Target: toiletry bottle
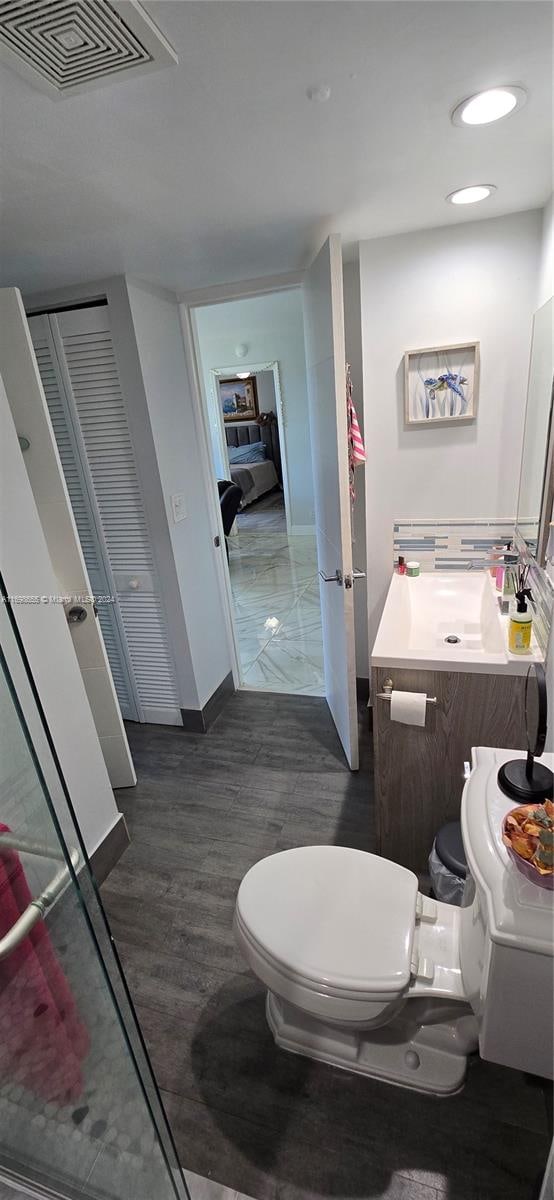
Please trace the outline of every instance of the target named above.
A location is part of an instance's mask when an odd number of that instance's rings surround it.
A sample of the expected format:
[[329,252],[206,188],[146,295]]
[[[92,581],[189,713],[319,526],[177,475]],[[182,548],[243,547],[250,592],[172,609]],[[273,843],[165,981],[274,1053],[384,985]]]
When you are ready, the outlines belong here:
[[[504,550],[504,545],[496,545],[492,547],[491,556],[492,560],[500,562],[503,556]],[[494,565],[489,568],[491,576],[495,579],[496,575],[497,567]]]
[[510,539],[505,545],[505,551],[500,560],[495,572],[496,580],[496,590],[503,594],[506,571],[506,567],[510,552],[512,548],[512,543]]
[[405,557],[400,555],[398,558],[398,574],[402,575],[406,575],[406,570]]
[[502,598],[510,600],[515,596],[516,584],[516,576],[515,567],[518,561],[518,555],[511,553],[506,553],[505,558],[505,566],[502,593]]
[[531,648],[532,615],[528,612],[527,599],[532,599],[531,589],[524,588],[516,593],[517,609],[510,617],[508,641],[509,641],[509,651],[514,654],[528,654]]

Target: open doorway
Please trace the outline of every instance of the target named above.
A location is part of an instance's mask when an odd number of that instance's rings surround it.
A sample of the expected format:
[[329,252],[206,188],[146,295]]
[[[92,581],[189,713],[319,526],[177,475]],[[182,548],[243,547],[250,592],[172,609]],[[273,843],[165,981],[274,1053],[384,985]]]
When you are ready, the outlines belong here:
[[230,607],[241,688],[305,695],[325,695],[323,646],[314,511],[312,467],[301,294],[298,288],[281,292],[192,308],[192,320],[201,385],[204,421],[208,435],[213,489],[217,489],[226,539]]
[[212,406],[220,424],[221,456],[225,478],[230,479],[241,488],[241,501],[231,533],[241,531],[290,533],[292,524],[283,411],[278,361],[263,363],[240,363],[241,371],[235,366],[211,369]]

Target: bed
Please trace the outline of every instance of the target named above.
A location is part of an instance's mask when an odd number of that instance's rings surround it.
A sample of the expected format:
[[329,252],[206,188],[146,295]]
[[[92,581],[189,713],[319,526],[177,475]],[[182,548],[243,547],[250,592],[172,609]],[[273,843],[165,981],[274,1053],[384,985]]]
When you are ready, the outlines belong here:
[[[227,444],[229,448],[241,448],[243,452],[240,463],[230,463],[230,477],[240,488],[243,494],[242,509],[281,484],[281,466],[279,440],[277,424],[259,425],[253,422],[244,422],[225,426]],[[265,446],[266,457],[262,461],[250,461],[247,447],[257,445],[261,442]],[[252,451],[253,460],[257,453]]]

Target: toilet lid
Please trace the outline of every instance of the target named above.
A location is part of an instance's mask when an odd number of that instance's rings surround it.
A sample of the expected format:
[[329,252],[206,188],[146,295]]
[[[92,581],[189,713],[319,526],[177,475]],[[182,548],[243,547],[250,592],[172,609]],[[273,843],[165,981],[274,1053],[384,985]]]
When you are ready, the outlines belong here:
[[418,881],[412,872],[390,861],[362,851],[334,846],[310,846],[284,851],[261,860],[246,875],[240,887],[237,900],[237,917],[243,928],[264,954],[291,974],[299,977],[311,986],[322,984],[339,992],[400,994],[409,984]]

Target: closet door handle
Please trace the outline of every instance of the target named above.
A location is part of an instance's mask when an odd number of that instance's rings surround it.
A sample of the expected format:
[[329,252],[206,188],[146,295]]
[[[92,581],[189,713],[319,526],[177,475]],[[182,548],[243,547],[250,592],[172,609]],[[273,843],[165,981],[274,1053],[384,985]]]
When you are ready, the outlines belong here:
[[79,624],[86,620],[87,616],[87,611],[85,607],[81,605],[75,605],[66,610],[66,614],[68,623],[73,624]]

